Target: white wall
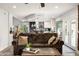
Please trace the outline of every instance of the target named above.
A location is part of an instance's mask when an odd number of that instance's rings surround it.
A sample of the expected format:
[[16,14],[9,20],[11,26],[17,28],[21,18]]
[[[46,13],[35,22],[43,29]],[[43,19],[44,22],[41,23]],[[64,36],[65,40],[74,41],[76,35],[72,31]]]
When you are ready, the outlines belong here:
[[13,25],[15,26],[19,26],[21,23],[22,25],[22,21],[14,17],[13,18]]
[[13,18],[12,19],[13,16],[11,14],[6,11],[2,9],[0,9],[0,51],[11,45],[12,39],[13,41],[12,37],[9,32],[10,28],[11,26],[12,28],[13,20],[12,22]]
[[0,9],[0,50],[2,50],[8,46],[8,37],[9,39],[8,34],[8,12],[4,10]]
[[51,28],[52,31],[55,31],[56,23],[55,19],[50,19],[52,20],[46,21],[44,23],[44,27],[47,28]]
[[[8,23],[9,27],[9,31],[10,31],[10,28],[14,29],[13,28],[13,16],[10,12],[8,16],[9,18],[8,17],[9,21],[9,25]],[[9,39],[8,44],[10,47],[13,40],[13,34],[11,34],[9,33],[9,38],[8,41]]]
[[56,32],[56,20],[57,19],[53,18],[51,20],[51,27],[52,31]]
[[44,28],[51,28],[51,21],[45,21],[44,24]]

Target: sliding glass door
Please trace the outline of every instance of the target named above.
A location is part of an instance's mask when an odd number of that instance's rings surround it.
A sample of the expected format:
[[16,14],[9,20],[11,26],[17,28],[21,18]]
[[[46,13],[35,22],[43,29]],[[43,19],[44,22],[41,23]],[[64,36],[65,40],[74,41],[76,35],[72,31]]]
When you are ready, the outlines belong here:
[[67,22],[67,19],[64,23],[63,27],[64,26],[63,30],[64,28],[64,40],[65,44],[69,46],[74,49],[75,47],[76,49],[76,39],[77,41],[76,37],[77,38],[76,34],[77,34],[76,30],[77,32],[76,27],[76,21],[74,20],[68,20]]
[[65,44],[69,46],[70,46],[71,41],[70,38],[70,21],[69,20],[65,20],[64,23],[63,27],[64,33],[63,32],[64,40]]
[[70,26],[71,24],[70,29],[70,34],[71,32],[70,37],[71,35],[70,39],[71,43],[70,43],[73,48],[76,48],[76,40],[77,42],[76,36],[77,38],[76,33],[77,35],[76,23],[74,20],[72,20]]
[[77,45],[77,27],[76,20],[72,19],[73,20],[67,20],[61,21],[63,20],[59,21],[56,21],[56,32],[57,32],[59,37],[62,37],[62,39],[66,45],[74,49],[75,48],[77,47],[76,43]]

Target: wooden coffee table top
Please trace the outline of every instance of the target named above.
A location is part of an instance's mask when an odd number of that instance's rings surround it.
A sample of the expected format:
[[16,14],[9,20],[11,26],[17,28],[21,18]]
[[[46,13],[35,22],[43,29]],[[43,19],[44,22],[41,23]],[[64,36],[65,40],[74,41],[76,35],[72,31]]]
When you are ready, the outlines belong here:
[[38,48],[40,49],[38,53],[35,54],[26,52],[27,51],[23,51],[22,56],[60,56],[61,55],[57,49],[55,48]]

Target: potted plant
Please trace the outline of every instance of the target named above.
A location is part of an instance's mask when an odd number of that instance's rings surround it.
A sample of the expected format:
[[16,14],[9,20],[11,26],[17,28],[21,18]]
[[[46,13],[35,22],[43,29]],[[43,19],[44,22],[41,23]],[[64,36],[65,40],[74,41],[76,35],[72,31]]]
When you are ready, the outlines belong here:
[[26,50],[29,51],[30,51],[31,47],[31,43],[27,43],[29,44],[26,44]]

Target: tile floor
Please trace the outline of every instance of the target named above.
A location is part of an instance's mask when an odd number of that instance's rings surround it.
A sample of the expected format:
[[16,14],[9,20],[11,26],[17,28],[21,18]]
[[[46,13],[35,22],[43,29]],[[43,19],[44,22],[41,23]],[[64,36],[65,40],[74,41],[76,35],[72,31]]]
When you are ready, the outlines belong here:
[[68,47],[64,45],[63,46],[63,56],[75,56],[75,51],[74,51]]

